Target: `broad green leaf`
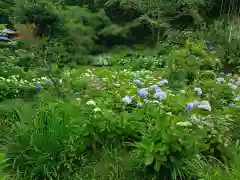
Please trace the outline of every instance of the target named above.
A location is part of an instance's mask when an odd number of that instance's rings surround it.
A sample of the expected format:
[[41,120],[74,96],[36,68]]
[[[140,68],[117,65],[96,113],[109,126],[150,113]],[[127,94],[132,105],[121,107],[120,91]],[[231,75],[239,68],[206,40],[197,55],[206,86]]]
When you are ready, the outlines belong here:
[[147,166],[151,164],[153,162],[154,158],[152,155],[147,155],[149,156],[145,157],[145,165]]

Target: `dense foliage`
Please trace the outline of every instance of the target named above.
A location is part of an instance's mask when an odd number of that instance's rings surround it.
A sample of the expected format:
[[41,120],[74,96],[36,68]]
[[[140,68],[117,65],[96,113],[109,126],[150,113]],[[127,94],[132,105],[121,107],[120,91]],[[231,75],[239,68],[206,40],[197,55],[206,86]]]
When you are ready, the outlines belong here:
[[240,113],[240,96],[239,53],[240,37],[238,14],[240,1],[194,0],[153,0],[149,1],[137,0],[91,0],[87,1],[73,0],[23,0],[17,1],[3,0],[0,3],[0,30],[7,27],[17,30],[24,38],[12,43],[0,43],[0,180],[35,180],[39,179],[74,180],[145,180],[180,179],[229,180],[240,179],[239,123]]

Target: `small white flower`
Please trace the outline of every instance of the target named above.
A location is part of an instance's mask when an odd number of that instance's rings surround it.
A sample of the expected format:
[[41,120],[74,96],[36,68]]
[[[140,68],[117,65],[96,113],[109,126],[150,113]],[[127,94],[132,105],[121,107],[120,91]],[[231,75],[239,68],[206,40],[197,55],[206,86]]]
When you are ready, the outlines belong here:
[[181,90],[180,93],[185,94],[187,92],[185,90]]
[[86,105],[89,105],[96,106],[96,103],[92,100],[88,100],[90,101],[87,101]]
[[43,81],[47,80],[47,78],[45,77],[41,77],[42,82]]
[[96,107],[96,109],[95,107],[93,111],[96,112],[101,112],[101,109]]
[[226,82],[224,78],[218,78],[216,79],[217,83],[222,83]]
[[92,72],[92,70],[88,69],[87,72],[91,74]]
[[10,80],[11,79],[6,79],[6,83],[7,81],[9,84]]
[[76,101],[80,101],[81,99],[80,98],[76,98]]
[[187,121],[183,122],[177,122],[176,124],[177,126],[186,127],[192,126],[192,123]]
[[83,74],[88,77],[92,76],[91,75],[87,73]]
[[201,101],[197,102],[197,108],[201,109],[205,109],[206,110],[211,111],[212,109],[209,102],[207,101]]
[[120,87],[120,84],[118,83],[113,83],[114,86],[119,87]]

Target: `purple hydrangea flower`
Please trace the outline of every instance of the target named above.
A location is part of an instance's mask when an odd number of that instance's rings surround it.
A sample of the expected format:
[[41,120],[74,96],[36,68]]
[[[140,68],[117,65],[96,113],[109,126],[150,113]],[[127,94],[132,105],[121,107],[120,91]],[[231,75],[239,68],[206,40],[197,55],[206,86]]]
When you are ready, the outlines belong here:
[[144,88],[140,89],[137,91],[137,92],[140,97],[144,99],[146,99],[148,94],[148,91]]

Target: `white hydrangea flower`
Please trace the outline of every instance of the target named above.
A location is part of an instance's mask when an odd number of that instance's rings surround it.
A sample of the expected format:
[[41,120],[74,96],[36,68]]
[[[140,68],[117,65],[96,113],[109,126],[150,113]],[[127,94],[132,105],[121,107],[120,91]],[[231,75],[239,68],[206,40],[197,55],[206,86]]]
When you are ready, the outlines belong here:
[[87,101],[86,105],[89,105],[96,106],[96,103],[92,100],[88,100],[90,101]]

